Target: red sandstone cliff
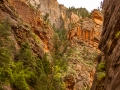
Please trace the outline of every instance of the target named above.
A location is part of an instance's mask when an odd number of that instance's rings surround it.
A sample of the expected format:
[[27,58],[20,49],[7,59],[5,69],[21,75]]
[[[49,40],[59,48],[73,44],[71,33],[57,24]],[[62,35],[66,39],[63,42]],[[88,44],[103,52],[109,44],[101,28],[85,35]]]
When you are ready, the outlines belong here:
[[72,22],[74,25],[69,31],[68,39],[74,41],[76,41],[73,39],[78,39],[77,41],[87,42],[89,44],[96,47],[98,46],[98,42],[99,42],[102,29],[103,17],[102,13],[98,10],[94,10],[92,13],[92,19],[87,18],[83,19],[75,19],[78,18],[73,16],[75,15],[72,15],[72,21],[74,22]]
[[41,18],[41,12],[39,11],[36,12],[36,11],[28,6],[24,1],[20,0],[3,0],[5,1],[0,1],[0,19],[2,20],[8,18],[11,24],[13,32],[12,32],[14,39],[14,44],[15,42],[18,48],[22,43],[27,41],[31,43],[30,44],[34,52],[40,56],[42,56],[43,53],[48,51],[51,47],[50,44],[51,46],[51,40],[52,34],[53,32],[51,27],[45,23],[44,22]]
[[[13,42],[15,43],[16,47],[16,51],[22,43],[28,41],[31,46],[34,53],[41,57],[44,54],[42,53],[48,52],[51,48],[52,46],[51,39],[53,32],[51,27],[45,23],[42,19],[42,13],[46,14],[46,12],[50,13],[50,17],[48,18],[52,21],[51,22],[56,24],[57,25],[61,25],[61,21],[60,17],[61,17],[60,13],[61,11],[62,13],[62,18],[65,20],[66,18],[64,15],[66,8],[63,6],[59,7],[61,8],[60,12],[59,12],[58,6],[56,0],[41,0],[41,9],[37,11],[32,7],[29,4],[26,0],[1,0],[0,3],[0,17],[1,21],[3,19],[9,18],[12,28]],[[75,24],[75,28],[74,26],[72,30],[70,30],[69,38],[70,40],[74,40],[77,38],[76,37],[82,41],[86,42],[94,46],[98,44],[95,43],[98,43],[99,39],[99,36],[101,32],[100,29],[102,24],[101,23],[103,19],[100,18],[102,18],[100,14],[98,16],[97,14],[97,10],[95,14],[93,14],[93,19],[86,19],[82,20],[82,22],[79,22],[79,17],[76,16],[78,15],[72,14],[69,20],[69,17],[68,20],[65,21],[66,25],[71,22],[75,22],[74,23],[78,22],[80,23]],[[88,86],[91,85],[93,79],[94,69],[93,67],[93,70],[88,66],[80,61],[81,59],[85,60],[81,57],[85,55],[82,51],[85,51],[82,46],[80,46],[76,52],[72,55],[69,63],[73,64],[72,67],[76,73],[75,74],[75,86],[76,90],[80,89],[78,88],[83,88]],[[90,56],[92,52],[91,48],[89,54]],[[73,73],[71,69],[68,70]],[[80,52],[81,48],[83,49],[81,52]],[[80,56],[78,56],[82,54],[81,53],[84,55]],[[85,58],[87,61],[86,57],[86,55]],[[53,4],[55,3],[56,5]],[[60,26],[55,26],[58,27]],[[74,84],[72,87],[73,88]],[[49,6],[48,4],[49,2]],[[58,9],[58,13],[57,11]]]

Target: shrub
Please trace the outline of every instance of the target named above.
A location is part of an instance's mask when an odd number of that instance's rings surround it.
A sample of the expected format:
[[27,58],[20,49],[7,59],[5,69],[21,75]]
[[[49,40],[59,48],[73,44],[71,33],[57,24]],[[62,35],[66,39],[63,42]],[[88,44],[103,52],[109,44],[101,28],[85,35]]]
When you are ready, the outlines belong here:
[[98,72],[97,75],[97,80],[100,81],[105,78],[105,74],[106,76],[105,72]]
[[9,50],[4,47],[0,47],[0,67],[6,68],[4,67],[9,67],[9,66],[11,59],[10,52],[8,51]]
[[[31,81],[35,81],[36,79],[34,73],[34,71],[33,73],[29,67],[25,68],[24,67],[22,62],[15,62],[17,63],[13,62],[11,65],[11,68],[9,68],[13,71],[12,72],[10,79],[10,82],[12,86],[20,90],[29,90],[29,85],[30,85],[32,84],[30,83],[35,84]],[[35,80],[32,80],[33,79]]]
[[11,32],[11,26],[9,20],[10,19],[7,19],[0,21],[0,47],[4,48],[5,49],[9,49],[7,50],[11,53],[8,53],[12,55],[11,56],[14,56],[12,54],[16,51],[13,50],[15,50],[14,43],[11,39],[11,35],[12,37]]
[[100,81],[104,79],[106,74],[105,71],[105,64],[106,63],[102,62],[98,64],[97,71],[98,71],[97,76],[97,80]]
[[[11,59],[11,53],[7,47],[6,49],[6,44],[4,44],[5,41],[3,40],[9,41],[6,39],[9,39],[9,34],[7,37],[6,35],[10,33],[9,32],[10,26],[6,23],[0,22],[0,33],[0,37],[2,37],[0,40],[3,44],[0,43],[0,65],[0,84],[3,83],[9,83],[14,89],[19,90],[30,90],[30,86],[34,88],[36,89],[34,90],[62,90],[65,88],[62,79],[63,76],[62,75],[67,69],[67,60],[70,53],[68,50],[67,52],[69,44],[67,40],[66,30],[64,28],[59,31],[55,31],[57,32],[55,36],[54,37],[54,52],[51,52],[51,58],[48,58],[48,56],[46,53],[42,58],[38,58],[38,57],[34,55],[28,41],[22,44],[20,49],[13,59],[12,57]],[[3,31],[1,31],[2,28]],[[6,29],[5,27],[6,25]]]
[[19,90],[30,90],[28,84],[26,82],[25,78],[22,76],[18,74],[18,75],[15,76],[15,78],[14,87],[18,89]]
[[23,43],[19,52],[15,57],[16,62],[17,61],[20,61],[24,63],[22,64],[26,67],[33,67],[34,68],[35,63],[35,59],[31,49],[29,43],[25,42],[26,43]]
[[4,46],[8,45],[10,33],[11,27],[8,19],[4,19],[6,20],[0,21],[0,46]]
[[45,73],[41,73],[37,79],[36,82],[35,87],[34,85],[35,90],[49,90],[51,86],[50,82],[50,78],[48,78],[48,77]]
[[101,62],[102,63],[98,64],[97,71],[100,72],[105,71],[105,63]]
[[120,31],[118,31],[115,36],[117,39],[120,35]]
[[54,86],[54,89],[52,90],[64,90],[65,88],[64,81],[63,83],[63,78],[65,74],[66,72],[67,74],[67,68],[68,62],[67,64],[68,57],[69,57],[71,53],[71,49],[68,50],[68,48],[70,44],[67,39],[67,30],[64,29],[66,28],[61,28],[63,29],[55,30],[55,33],[53,37],[54,49],[54,53],[52,50],[51,55],[51,64],[52,70],[52,74],[51,83],[53,88]]
[[70,16],[72,12],[76,14],[81,18],[82,17],[83,18],[91,16],[90,15],[89,11],[85,8],[79,7],[81,8],[70,7],[67,11],[67,15],[70,19]]
[[40,76],[41,73],[44,73],[44,68],[42,62],[42,60],[38,58],[37,60],[36,58],[36,70],[35,74],[38,76]]
[[46,13],[44,17],[43,18],[44,21],[47,21],[49,17],[49,13]]
[[47,57],[47,56],[46,52],[42,58],[42,63],[44,70],[45,74],[47,75],[51,74],[51,69],[50,62]]

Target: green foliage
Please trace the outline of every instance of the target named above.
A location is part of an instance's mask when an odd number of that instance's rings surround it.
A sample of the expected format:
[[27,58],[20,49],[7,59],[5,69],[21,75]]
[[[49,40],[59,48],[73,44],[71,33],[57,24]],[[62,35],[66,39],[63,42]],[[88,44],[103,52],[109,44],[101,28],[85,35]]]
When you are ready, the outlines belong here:
[[[67,57],[69,57],[70,52],[71,53],[67,48],[68,48],[70,44],[68,40],[67,39],[67,35],[64,33],[66,33],[65,29],[60,29],[62,30],[58,30],[57,29],[56,34],[55,33],[53,38],[54,48],[54,52],[52,54],[55,60],[54,59],[55,63],[61,62],[63,66],[64,64],[62,62],[66,63],[65,62],[64,60],[67,60]],[[68,51],[68,52],[67,53],[67,51]],[[69,55],[67,55],[67,54],[68,54]]]
[[45,73],[41,73],[39,77],[38,77],[36,81],[35,90],[49,90],[51,86],[50,82],[50,78],[48,78],[48,77]]
[[4,82],[9,83],[10,74],[8,69],[10,66],[12,60],[12,56],[10,48],[11,44],[10,46],[10,40],[9,35],[10,37],[10,32],[11,28],[9,27],[11,27],[8,19],[4,19],[6,20],[0,21],[0,83],[6,83]]
[[50,62],[47,57],[47,56],[46,52],[42,58],[42,62],[45,74],[48,75],[51,73],[51,69]]
[[5,57],[5,52],[8,53],[8,52],[10,53],[6,55],[11,55],[13,58],[13,53],[15,52],[15,48],[14,43],[11,39],[12,34],[11,31],[11,26],[9,20],[10,19],[7,19],[0,21],[0,42],[1,54],[3,51]]
[[[30,84],[31,86],[35,84],[36,82],[36,77],[34,71],[30,71],[33,70],[33,67],[31,67],[31,60],[30,62],[28,59],[32,60],[31,59],[31,55],[33,54],[28,53],[27,55],[26,52],[27,50],[28,52],[28,47],[25,43],[25,45],[23,45],[20,51],[23,50],[25,53],[24,53],[25,55],[22,54],[21,57],[21,59],[18,61],[14,62],[13,61],[7,48],[3,47],[4,48],[0,48],[0,62],[1,60],[0,67],[0,82],[3,83],[8,83],[15,88],[19,90],[30,90],[29,87]],[[29,61],[28,62],[27,66],[26,63],[23,61],[20,60],[22,59],[23,60],[25,60],[24,59]],[[35,59],[34,57],[33,60]],[[20,52],[22,53],[24,52]]]
[[16,79],[14,80],[17,80],[14,85],[16,85],[14,86],[20,90],[30,90],[27,83],[26,84],[25,78],[19,75],[15,77]]
[[37,4],[36,9],[38,10],[40,8],[40,4]]
[[[27,90],[29,85],[35,88],[35,90],[48,90],[50,87],[50,78],[47,77],[51,74],[51,70],[50,63],[47,57],[47,54],[44,55],[41,59],[34,56],[32,52],[29,44],[27,43],[23,43],[20,50],[16,56],[15,59],[16,59],[16,63],[18,62],[22,62],[23,64],[23,69],[20,69],[23,71],[16,70],[20,72],[19,74],[20,75],[20,73],[24,75],[21,75],[22,76],[24,77],[17,77],[17,79],[22,78],[22,81],[18,82],[14,82],[19,84],[15,85],[17,84],[12,84],[16,87],[20,87],[16,85],[19,85],[21,82],[24,83],[24,87],[22,88],[27,88],[24,90]],[[21,88],[20,88],[21,90],[23,89]]]
[[14,88],[21,90],[30,90],[29,87],[28,83],[30,83],[26,80],[31,80],[31,76],[33,78],[34,77],[34,73],[30,71],[30,69],[29,68],[25,69],[24,68],[23,63],[21,62],[16,62],[18,63],[12,62],[10,67],[9,68],[3,69],[1,67],[0,72],[1,70],[0,77],[0,81],[6,83],[6,82],[11,84]]
[[101,62],[102,63],[98,64],[97,70],[98,72],[105,71],[105,63]]
[[[51,84],[50,80],[51,78],[49,76],[51,71],[50,67],[49,67],[50,62],[46,61],[48,60],[47,55],[48,54],[45,54],[42,59],[37,59],[36,62],[36,69],[35,74],[37,77],[36,84],[34,86],[35,90],[49,90],[51,86],[51,85],[50,82]],[[45,59],[45,63],[44,61]],[[46,66],[47,64],[48,66]],[[46,62],[47,62],[47,63],[46,64]],[[44,63],[44,64],[43,65],[43,63]]]
[[49,14],[50,13],[46,13],[44,17],[43,18],[44,21],[48,20]]
[[10,82],[13,87],[16,88],[20,90],[29,90],[29,86],[27,80],[31,78],[29,77],[31,77],[35,74],[32,72],[31,72],[29,68],[27,68],[25,69],[22,62],[15,62],[17,63],[13,62],[11,65],[11,69],[10,67],[11,71],[12,74],[11,75]]
[[23,62],[24,66],[29,67],[27,66],[32,67],[34,67],[35,63],[35,59],[32,53],[30,46],[26,41],[25,43],[23,43],[19,52],[16,56],[16,58],[15,56],[16,61],[20,61]]
[[120,31],[118,31],[115,36],[116,38],[120,37]]
[[[3,21],[5,22],[0,22],[0,40],[2,43],[2,44],[0,43],[0,65],[0,85],[3,84],[8,84],[12,87],[17,90],[30,90],[30,87],[34,88],[36,90],[64,90],[65,86],[63,80],[63,75],[67,70],[67,60],[70,54],[71,54],[71,49],[70,51],[68,50],[69,44],[69,43],[67,40],[67,32],[64,28],[60,30],[56,31],[56,33],[54,36],[53,43],[54,41],[54,52],[51,52],[50,55],[44,54],[44,56],[40,58],[33,54],[32,50],[29,44],[29,42],[24,42],[26,43],[21,44],[20,50],[14,55],[14,59],[11,55],[13,53],[11,48],[7,48],[5,42],[5,41],[8,42],[10,38],[9,39],[10,30],[9,32],[10,26],[7,22],[8,21]],[[48,17],[47,15],[46,18]]]
[[58,36],[57,40],[59,37],[60,41],[67,41],[67,31],[63,26],[63,28],[56,30],[55,31],[55,32]]
[[3,47],[0,47],[0,67],[8,67],[10,63],[11,59],[10,53],[9,50]]
[[30,33],[32,37],[33,37],[37,44],[37,45],[42,46],[43,43],[39,38],[34,32],[32,32]]
[[106,76],[105,72],[98,72],[97,75],[97,80],[100,81],[105,78],[105,74]]
[[69,57],[71,53],[71,49],[68,50],[70,44],[67,39],[67,30],[64,29],[66,28],[63,28],[59,30],[55,30],[55,33],[53,37],[54,49],[51,53],[51,59],[52,57],[51,61],[52,59],[51,63],[52,67],[51,65],[52,69],[52,77],[51,82],[52,80],[52,86],[53,86],[55,90],[64,90],[65,88],[64,81],[63,83],[63,78],[65,74],[66,72],[67,74],[67,68],[68,62],[67,64],[68,57]]
[[9,73],[6,69],[0,68],[0,82],[7,82],[7,81],[10,77]]
[[78,15],[78,16],[83,18],[91,16],[90,15],[90,14],[86,8],[81,8],[83,7],[79,8],[71,7],[67,10],[68,17],[70,18],[72,12]]
[[49,13],[46,13],[43,17],[43,19],[47,25],[51,25],[49,18]]
[[75,47],[74,53],[75,51],[74,55],[76,56],[70,58],[73,59],[71,58],[79,60],[81,60],[79,61],[86,65],[92,67],[95,65],[94,61],[97,55],[99,54],[97,50],[93,50],[92,48],[88,47],[89,46],[83,43],[83,45],[79,47]]
[[6,20],[0,21],[0,46],[6,46],[8,44],[9,40],[10,32],[11,28],[9,27],[11,27],[8,19],[4,19]]
[[10,40],[11,42],[10,34],[11,34],[10,32],[11,28],[9,27],[11,27],[8,19],[5,20],[0,22],[0,43],[1,41],[0,46],[0,63],[1,61],[0,66],[0,84],[3,83],[3,84],[7,83],[9,84],[18,90],[31,90],[29,89],[29,85],[31,86],[36,84],[36,81],[37,75],[35,75],[36,73],[34,72],[36,67],[35,64],[36,66],[36,59],[32,52],[32,51],[29,44],[27,43],[22,44],[21,47],[20,51],[18,53],[15,57],[15,59],[14,61],[12,56],[11,56],[13,52],[11,52],[12,50],[12,48],[10,48],[11,44],[9,46]]
[[88,57],[89,53],[88,48],[87,49],[85,45],[83,48],[83,57],[85,60],[89,58]]
[[35,8],[29,1],[28,4],[31,9],[35,10]]
[[100,81],[104,79],[106,74],[105,71],[105,64],[106,63],[102,62],[98,64],[97,71],[97,80]]

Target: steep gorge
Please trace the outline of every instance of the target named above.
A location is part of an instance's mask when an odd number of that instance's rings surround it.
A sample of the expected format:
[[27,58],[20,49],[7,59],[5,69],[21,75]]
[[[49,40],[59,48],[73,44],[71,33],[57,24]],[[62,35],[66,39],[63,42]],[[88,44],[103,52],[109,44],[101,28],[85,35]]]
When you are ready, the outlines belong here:
[[[97,48],[100,37],[103,19],[102,14],[99,10],[94,10],[92,14],[92,18],[85,18],[83,19],[71,11],[70,17],[67,16],[67,8],[62,5],[58,4],[57,0],[2,0],[0,2],[0,25],[1,33],[3,33],[0,40],[3,41],[5,37],[3,36],[6,29],[10,34],[8,42],[4,43],[5,45],[1,45],[0,50],[1,48],[0,56],[3,67],[0,67],[0,89],[7,90],[64,90],[64,89],[68,90],[72,90],[89,89],[92,84],[95,71],[95,64],[94,60],[96,56],[99,52]],[[53,28],[59,28],[61,30],[54,31]],[[11,61],[6,63],[4,57]],[[7,53],[7,49],[10,50],[10,54]],[[72,25],[74,26],[72,28],[67,26]],[[62,32],[60,35],[55,32]],[[9,26],[9,29],[4,27]],[[8,22],[11,25],[7,25]],[[64,30],[64,27],[68,28]],[[70,51],[72,48],[72,54]],[[65,26],[62,28],[60,27]],[[54,26],[55,23],[55,27]],[[63,29],[63,33],[62,30]]]
[[[120,0],[104,0],[103,6],[104,14],[104,19],[102,35],[99,45],[99,49],[103,52],[102,53],[98,59],[98,67],[103,69],[101,70],[103,71],[101,71],[97,69],[95,77],[92,88],[90,89],[93,90],[120,90],[120,76],[119,78],[120,74],[120,32],[119,34],[120,30]],[[101,77],[98,81],[98,75],[102,76]],[[100,63],[104,63],[103,67],[99,66],[102,64]],[[105,74],[99,74],[101,72]]]
[[[21,1],[16,0],[12,0],[6,1],[6,0],[3,2],[1,2],[1,8],[0,6],[1,10],[0,8],[1,11],[0,16],[1,16],[1,20],[4,19],[8,18],[11,23],[11,26],[14,32],[12,33],[16,36],[14,36],[15,40],[18,40],[14,43],[18,43],[18,45],[22,45],[20,44],[28,40],[29,41],[31,42],[31,46],[33,47],[34,52],[35,52],[41,56],[42,54],[43,53],[44,53],[46,47],[46,49],[50,48],[50,47],[46,45],[50,45],[50,39],[52,36],[52,32],[53,32],[51,27],[46,24],[46,23],[42,21],[40,12],[36,12],[36,11],[32,9],[22,1],[20,0]],[[34,36],[37,35],[35,36],[41,40],[38,42],[34,39],[36,38],[30,38]],[[44,44],[40,46],[39,47],[39,43]],[[45,30],[42,29],[44,28]],[[40,49],[41,46],[41,51]]]

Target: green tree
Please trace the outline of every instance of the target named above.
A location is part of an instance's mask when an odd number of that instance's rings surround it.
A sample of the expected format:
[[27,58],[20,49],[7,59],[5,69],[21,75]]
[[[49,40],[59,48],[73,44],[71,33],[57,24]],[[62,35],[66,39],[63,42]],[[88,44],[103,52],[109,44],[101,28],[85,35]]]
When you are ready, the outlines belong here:
[[74,6],[70,7],[67,11],[67,13],[66,13],[69,18],[70,18],[72,12],[76,14],[80,17],[85,18],[85,17],[89,17],[90,15],[89,11],[85,8],[79,7],[81,8],[76,8]]
[[11,28],[10,23],[8,19],[4,19],[6,20],[0,21],[0,46],[2,47],[3,46],[7,46],[9,41],[10,41],[9,36],[10,36],[10,32]]
[[0,47],[0,67],[9,67],[10,62],[12,59],[10,55],[10,54],[9,50],[3,47]]
[[17,61],[20,61],[24,63],[22,64],[26,67],[33,67],[34,69],[35,63],[35,59],[29,44],[30,43],[27,42],[23,43],[19,52],[15,57],[16,62]]

